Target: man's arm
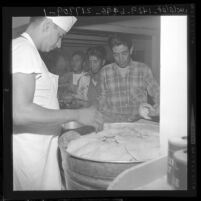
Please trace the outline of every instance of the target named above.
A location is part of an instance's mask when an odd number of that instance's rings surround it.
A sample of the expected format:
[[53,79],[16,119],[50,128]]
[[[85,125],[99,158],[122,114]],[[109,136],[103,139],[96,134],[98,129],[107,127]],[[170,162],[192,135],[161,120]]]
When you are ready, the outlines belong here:
[[75,120],[77,119],[77,113],[75,112],[63,110],[63,111],[51,109],[47,109],[36,104],[33,101],[35,89],[35,75],[33,74],[29,74],[17,73],[13,75],[13,111],[14,123],[17,124],[37,123],[41,123],[60,124],[66,122],[66,121]]
[[100,95],[99,94],[98,101],[99,111],[102,112],[104,118],[104,122],[117,122],[121,121],[121,117],[116,114],[114,114],[111,110],[111,109],[108,104],[107,99],[107,94],[108,86],[106,82],[106,73],[103,69],[100,74],[100,79],[99,86],[98,90]]
[[107,106],[106,96],[106,92],[107,88],[106,90],[105,77],[105,71],[102,69],[100,73],[100,80],[98,84],[98,99],[97,97],[98,103],[98,107],[100,111],[105,111],[105,109]]
[[145,73],[145,77],[144,77],[147,87],[148,94],[152,97],[154,104],[153,106],[154,110],[155,111],[150,111],[150,115],[153,116],[158,116],[159,114],[160,108],[159,110],[160,106],[160,89],[159,85],[153,76],[151,69],[147,67]]
[[96,117],[98,115],[94,109],[69,110],[65,109],[66,110],[61,110],[47,109],[36,104],[33,101],[35,89],[35,74],[14,73],[13,76],[13,121],[14,125],[24,126],[29,125],[33,127],[37,127],[43,125],[44,127],[53,126],[58,126],[64,123],[69,121],[74,120],[87,125],[92,125],[97,127],[100,122],[100,118]]

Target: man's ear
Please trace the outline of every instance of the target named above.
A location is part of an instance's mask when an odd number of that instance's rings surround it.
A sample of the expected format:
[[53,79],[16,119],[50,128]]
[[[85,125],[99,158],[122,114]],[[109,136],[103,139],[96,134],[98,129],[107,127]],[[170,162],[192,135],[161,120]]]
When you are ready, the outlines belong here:
[[51,19],[46,18],[42,23],[41,25],[42,27],[42,31],[45,32],[49,31],[53,25],[53,23]]
[[130,52],[130,55],[132,55],[134,50],[134,46],[132,45],[129,52]]
[[102,62],[102,66],[104,66],[106,62],[105,58]]

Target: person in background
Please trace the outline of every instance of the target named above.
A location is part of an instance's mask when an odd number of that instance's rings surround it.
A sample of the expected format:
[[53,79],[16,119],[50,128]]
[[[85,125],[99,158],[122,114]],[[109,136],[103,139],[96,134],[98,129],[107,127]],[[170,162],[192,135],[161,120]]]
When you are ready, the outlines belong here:
[[56,48],[60,48],[63,36],[69,31],[77,19],[73,16],[57,17],[31,17],[28,27],[22,35],[12,41],[12,92],[13,124],[13,133],[12,137],[13,147],[13,187],[14,191],[49,190],[62,190],[61,177],[58,162],[57,154],[58,148],[58,135],[61,133],[61,124],[71,121],[77,121],[85,125],[91,125],[99,129],[103,122],[101,114],[93,107],[82,109],[73,110],[67,109],[59,110],[57,95],[58,76],[50,73],[40,56],[38,51],[48,52]]
[[[146,119],[151,119],[151,117],[159,115],[159,86],[152,74],[151,70],[148,66],[143,63],[137,62],[131,59],[132,48],[132,41],[127,37],[123,35],[117,34],[109,38],[109,46],[113,54],[114,62],[103,67],[100,75],[101,91],[101,95],[99,99],[99,107],[101,111],[104,115],[105,121],[119,122],[124,121],[133,121],[139,119],[140,116]],[[147,102],[147,96],[148,94],[152,97],[154,104],[152,105]]]
[[65,79],[63,76],[62,80],[66,79],[66,82],[60,83],[58,96],[60,100],[65,102],[65,103],[69,104],[69,107],[87,107],[88,105],[88,100],[87,95],[90,79],[89,75],[87,75],[88,73],[84,71],[83,66],[85,59],[85,54],[81,51],[77,51],[72,54],[71,64],[72,72],[69,73],[65,75]]
[[54,49],[53,51],[49,52],[40,52],[40,55],[45,64],[50,72],[56,75],[59,75],[59,84],[60,82],[60,78],[67,73],[70,72],[70,64],[69,59],[66,55],[65,56],[63,51],[59,49]]
[[103,46],[94,46],[96,47],[92,47],[87,50],[87,59],[89,68],[90,78],[90,82],[88,90],[88,99],[90,104],[95,106],[98,107],[98,99],[100,95],[100,71],[101,69],[104,65],[106,60],[105,59],[106,55],[105,50]]
[[53,67],[51,72],[55,74],[59,75],[59,84],[63,81],[61,80],[60,80],[65,74],[70,72],[70,67],[69,63],[68,58],[66,58],[61,54],[60,53],[57,57],[56,62],[55,60],[55,65]]

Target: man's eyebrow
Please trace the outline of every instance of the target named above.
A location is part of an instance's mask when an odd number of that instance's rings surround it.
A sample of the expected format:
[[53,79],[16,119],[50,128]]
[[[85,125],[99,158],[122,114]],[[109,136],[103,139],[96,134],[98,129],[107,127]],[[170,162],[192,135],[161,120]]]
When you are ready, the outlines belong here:
[[125,50],[121,52],[113,52],[113,54],[117,54],[127,52],[129,52],[129,50]]
[[125,52],[129,52],[129,50],[124,50],[126,51],[122,51]]

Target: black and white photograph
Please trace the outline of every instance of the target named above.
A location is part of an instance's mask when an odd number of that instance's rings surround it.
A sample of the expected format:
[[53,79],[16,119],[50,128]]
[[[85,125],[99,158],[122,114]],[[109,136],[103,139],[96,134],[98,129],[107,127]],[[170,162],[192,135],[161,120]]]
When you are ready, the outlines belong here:
[[[149,191],[163,191],[170,192],[195,190],[188,176],[189,169],[193,164],[189,162],[192,142],[194,138],[189,120],[194,121],[194,112],[189,102],[189,64],[193,58],[188,56],[189,40],[189,16],[184,14],[180,15],[94,15],[86,16],[77,14],[73,15],[52,15],[48,9],[44,8],[40,16],[12,16],[10,46],[10,74],[12,82],[10,91],[11,95],[12,121],[11,145],[12,159],[12,179],[11,184],[13,192],[19,192],[55,191],[59,192],[94,191],[130,191],[134,192]],[[54,8],[61,13],[62,7]]]

